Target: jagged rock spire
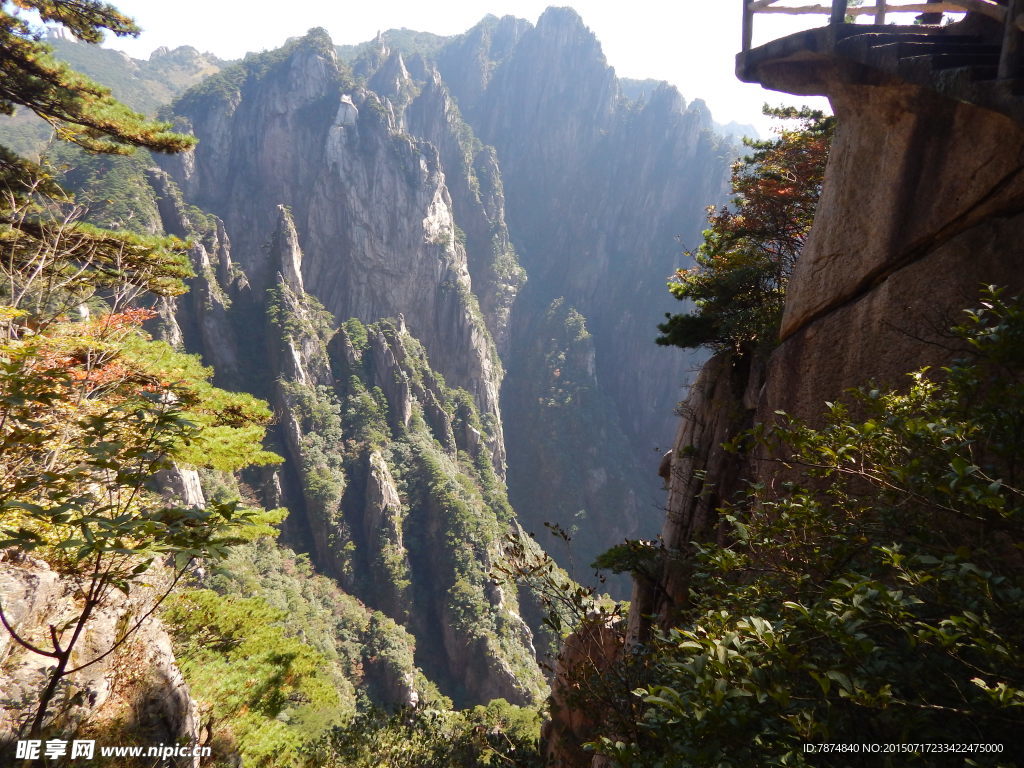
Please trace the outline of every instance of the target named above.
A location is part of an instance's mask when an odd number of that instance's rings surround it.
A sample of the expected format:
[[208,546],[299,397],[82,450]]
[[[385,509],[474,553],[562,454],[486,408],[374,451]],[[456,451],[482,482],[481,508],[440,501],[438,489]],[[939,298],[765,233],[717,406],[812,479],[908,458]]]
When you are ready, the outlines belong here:
[[283,205],[277,205],[278,219],[277,226],[273,237],[272,256],[283,281],[298,295],[304,294],[304,289],[301,269],[302,259],[302,254],[296,229],[289,209]]

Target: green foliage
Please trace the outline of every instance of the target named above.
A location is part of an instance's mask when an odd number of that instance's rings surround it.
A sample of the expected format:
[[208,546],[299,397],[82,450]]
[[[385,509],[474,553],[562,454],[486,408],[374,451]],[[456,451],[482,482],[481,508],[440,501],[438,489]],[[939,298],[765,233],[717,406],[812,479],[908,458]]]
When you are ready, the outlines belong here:
[[223,392],[207,382],[211,372],[199,365],[195,357],[178,354],[164,344],[148,341],[135,326],[144,313],[105,317],[93,323],[53,325],[47,334],[3,343],[0,454],[7,469],[0,487],[6,545],[39,551],[61,570],[74,571],[83,563],[107,560],[102,581],[127,592],[132,578],[146,570],[156,554],[171,553],[181,562],[222,552],[225,532],[217,520],[230,521],[236,510],[236,503],[212,504],[206,509],[180,509],[161,504],[145,488],[153,474],[178,460],[216,469],[232,469],[279,460],[259,447],[270,412],[252,397]]
[[413,680],[422,701],[441,706],[451,705],[439,696],[414,663],[415,640],[402,626],[343,591],[335,581],[315,572],[307,554],[297,554],[267,537],[233,547],[228,557],[208,580],[208,585],[222,595],[258,596],[274,609],[287,614],[289,627],[328,661],[340,683],[337,687],[346,708],[354,707],[357,696],[379,706],[392,704],[383,682],[390,680]]
[[296,297],[286,285],[279,285],[268,290],[267,315],[270,322],[282,331],[285,337],[293,339],[311,338],[319,340],[321,344],[325,345],[334,332],[334,317],[313,295],[305,294],[301,297]]
[[[661,766],[725,765],[812,765],[802,748],[807,742],[979,742],[1004,744],[1004,755],[972,755],[973,765],[1011,765],[1024,715],[1024,585],[1016,551],[1024,536],[1024,492],[1019,488],[1024,449],[1024,305],[988,289],[981,304],[954,330],[966,353],[942,371],[914,373],[907,391],[884,392],[870,387],[856,391],[853,407],[831,403],[824,426],[816,429],[784,416],[777,425],[759,427],[751,437],[784,460],[791,482],[752,488],[746,499],[722,511],[731,529],[731,544],[698,546],[690,598],[673,628],[650,648],[651,681],[636,692],[644,706],[639,739],[618,744],[610,732],[594,746],[626,765]],[[847,765],[934,765],[929,755],[846,756]]]
[[215,743],[222,761],[236,749],[248,766],[303,766],[311,764],[303,751],[320,738],[327,728],[344,720],[344,711],[325,658],[295,635],[286,613],[272,609],[263,599],[224,595],[208,590],[187,590],[172,597],[165,608],[165,617],[173,629],[179,661],[195,695],[206,704],[217,727]]
[[597,557],[592,566],[598,569],[611,571],[613,573],[627,573],[644,576],[653,577],[660,563],[661,550],[655,541],[637,540],[627,540],[621,544],[611,548]]
[[[124,54],[116,50],[64,39],[48,39],[47,44],[52,48],[53,56],[98,83],[109,88],[114,97],[135,111],[151,116],[176,96],[205,77],[220,70],[225,64],[209,54],[200,54],[190,47],[182,47],[169,52],[159,52],[147,60],[126,60]],[[48,144],[54,133],[52,127],[30,110],[20,110],[0,123],[0,143],[27,157],[49,151]]]
[[[24,648],[55,661],[38,702],[30,733],[38,736],[47,720],[49,706],[66,677],[97,662],[121,646],[145,621],[195,558],[223,558],[228,545],[239,540],[237,533],[253,523],[266,524],[253,510],[241,510],[236,500],[212,500],[204,507],[185,507],[161,498],[149,489],[159,471],[173,468],[175,460],[189,460],[206,467],[229,469],[277,459],[259,447],[268,413],[265,406],[247,396],[235,396],[208,385],[209,372],[191,358],[149,341],[137,327],[154,313],[135,310],[81,322],[53,321],[40,333],[27,333],[18,323],[29,313],[6,306],[1,314],[7,324],[0,350],[0,547],[32,552],[79,585],[81,601],[78,613],[53,629],[47,641],[32,641],[20,636],[6,621],[11,607],[0,606],[0,614],[10,635]],[[108,605],[114,591],[134,592],[158,561],[172,563],[175,574],[166,591],[151,590],[156,604],[137,619],[129,618],[111,646],[85,653],[76,647],[92,617]]]
[[66,189],[74,193],[76,203],[86,209],[88,221],[98,226],[111,229],[123,229],[140,234],[157,234],[162,231],[162,225],[154,193],[146,180],[145,171],[153,165],[153,160],[149,153],[141,151],[129,156],[108,155],[89,153],[71,145],[56,145],[48,154],[47,159],[59,172],[58,181]]
[[340,450],[343,433],[339,402],[335,393],[329,387],[304,385],[299,383],[279,382],[280,386],[290,406],[302,421],[303,429],[301,452],[303,487],[310,513],[330,519],[336,519],[345,485],[344,457]]
[[[393,704],[394,681],[412,681],[423,706],[447,708],[451,706],[414,665],[414,638],[393,620],[369,608],[340,589],[336,582],[315,572],[306,555],[297,555],[268,537],[237,545],[204,581],[218,596],[206,591],[188,592],[161,616],[174,635],[175,647],[191,690],[207,713],[218,761],[228,762],[235,751],[259,764],[325,766],[323,752],[310,746],[330,728],[346,728],[357,709],[382,711]],[[303,676],[273,676],[270,660],[286,651],[299,659],[316,659],[315,673],[310,677],[308,665],[299,669]],[[270,704],[280,703],[286,696],[288,700],[272,721]],[[329,696],[323,697],[322,683],[330,684]],[[226,636],[231,642],[210,642],[219,636]],[[297,697],[291,687],[301,688]],[[379,715],[382,724],[388,716]]]
[[6,284],[2,294],[6,303],[40,317],[43,322],[100,293],[116,312],[143,291],[171,297],[185,292],[184,280],[193,276],[183,242],[173,237],[159,237],[99,228],[83,221],[86,211],[56,189],[51,178],[45,175],[37,175],[0,193],[0,207],[4,212],[4,220],[0,227],[0,250],[4,254],[0,271]]
[[454,240],[464,251],[466,248],[466,233],[456,224],[453,228],[453,234]]
[[377,711],[364,713],[346,728],[337,730],[320,746],[319,765],[329,768],[468,768],[504,765],[519,768],[541,768],[545,763],[539,752],[540,717],[538,712],[510,704],[503,699],[494,699],[489,704],[458,712],[431,709],[401,711],[392,715]]
[[79,39],[89,43],[100,43],[105,30],[121,36],[138,34],[138,29],[131,20],[109,5],[99,2],[71,2],[67,0],[20,0],[16,3],[4,2],[0,8],[0,46],[3,50],[6,64],[0,77],[0,112],[11,115],[17,106],[26,106],[53,126],[59,138],[95,151],[125,154],[140,146],[166,152],[179,151],[195,145],[193,138],[172,133],[168,124],[150,122],[115,100],[108,89],[93,82],[52,57],[48,46],[38,41],[29,24],[22,18],[12,14],[13,6],[35,10],[43,21],[61,23]]
[[169,456],[187,465],[228,472],[247,467],[281,463],[281,457],[262,448],[266,427],[273,418],[268,405],[246,393],[229,392],[211,385],[213,369],[202,365],[198,356],[179,353],[167,344],[138,337],[130,337],[125,340],[122,355],[149,371],[157,372],[171,386],[188,388],[183,415],[190,425],[189,433],[180,440]]
[[351,318],[342,324],[348,339],[352,345],[357,351],[362,352],[368,348],[369,344],[368,336],[366,326],[356,318]]
[[379,386],[368,392],[363,383],[356,377],[351,377],[349,383],[348,394],[346,398],[342,416],[343,430],[349,438],[371,447],[383,447],[390,439],[391,433],[387,420],[387,401]]
[[780,129],[778,138],[768,141],[743,140],[754,151],[734,166],[732,179],[733,209],[709,210],[709,227],[704,233],[704,241],[696,251],[687,253],[697,266],[678,270],[668,286],[675,298],[692,302],[695,311],[667,316],[667,321],[659,326],[658,344],[748,352],[762,345],[772,345],[777,337],[787,283],[811,225],[821,187],[835,120],[814,110],[788,108],[766,109],[765,113],[782,119],[799,121],[796,129]]
[[[258,446],[269,414],[265,406],[248,397],[231,395],[209,385],[207,372],[194,360],[151,342],[138,326],[156,313],[136,308],[141,297],[180,295],[191,272],[182,241],[103,229],[82,222],[85,210],[65,195],[47,171],[0,148],[2,282],[0,324],[0,544],[40,555],[75,587],[75,605],[44,637],[21,637],[0,605],[0,618],[16,645],[49,660],[28,731],[33,738],[69,726],[49,710],[70,677],[116,652],[149,619],[195,558],[220,559],[250,522],[266,528],[268,514],[241,509],[236,499],[214,499],[203,508],[179,506],[153,492],[161,472],[184,460],[207,468],[230,469],[277,459]],[[0,3],[0,112],[10,115],[23,105],[53,126],[58,138],[95,152],[123,155],[140,146],[167,152],[190,148],[195,142],[122,106],[105,89],[55,61],[17,9],[34,11],[42,21],[58,22],[83,42],[100,43],[105,29],[119,35],[138,33],[133,23],[109,5],[93,0],[19,0]],[[95,616],[118,604],[115,592],[143,596],[141,616],[127,612],[111,644],[98,648],[80,643]],[[134,201],[126,191],[125,208]]]

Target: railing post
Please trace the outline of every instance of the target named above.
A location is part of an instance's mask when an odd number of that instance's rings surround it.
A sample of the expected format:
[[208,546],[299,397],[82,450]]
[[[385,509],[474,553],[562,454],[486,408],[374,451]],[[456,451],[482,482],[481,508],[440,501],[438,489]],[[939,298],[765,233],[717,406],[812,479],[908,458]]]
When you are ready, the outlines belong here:
[[830,22],[832,24],[840,24],[845,22],[847,7],[847,0],[833,0]]
[[1001,53],[998,72],[998,79],[1007,79],[1018,76],[1021,60],[1021,39],[1022,33],[1017,24],[1017,19],[1024,11],[1024,0],[1008,0],[1006,8],[1006,15]]
[[741,0],[743,4],[742,29],[742,51],[746,52],[750,49],[752,44],[753,20],[753,11],[751,7],[751,0]]
[[884,25],[887,11],[887,4],[886,0],[876,0],[875,25]]

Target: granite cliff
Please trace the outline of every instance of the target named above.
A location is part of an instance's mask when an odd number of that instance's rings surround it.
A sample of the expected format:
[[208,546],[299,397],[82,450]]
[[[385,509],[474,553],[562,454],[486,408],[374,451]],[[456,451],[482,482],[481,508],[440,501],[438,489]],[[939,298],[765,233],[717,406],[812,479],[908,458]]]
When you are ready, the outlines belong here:
[[[779,343],[766,360],[738,367],[721,357],[707,363],[687,400],[671,460],[668,513],[662,535],[667,548],[683,551],[691,541],[716,537],[716,504],[736,491],[740,477],[770,480],[765,462],[744,463],[721,449],[721,443],[754,423],[770,423],[781,410],[816,424],[822,418],[825,403],[841,397],[846,390],[870,383],[883,387],[904,387],[907,374],[924,366],[942,366],[962,351],[950,339],[947,329],[977,302],[981,286],[1005,286],[1011,295],[1021,293],[1021,247],[1015,236],[1024,214],[1024,186],[1020,156],[1024,132],[1019,122],[996,112],[939,95],[933,88],[898,82],[865,84],[810,62],[776,87],[827,95],[839,120],[815,221],[788,290]],[[685,597],[685,578],[668,573],[666,594],[655,600],[645,588],[633,594],[642,606],[660,605],[662,615]]]
[[[659,354],[651,343],[655,324],[672,305],[662,289],[683,245],[697,240],[705,205],[721,200],[736,144],[717,135],[707,108],[661,83],[639,92],[622,88],[593,35],[573,11],[552,8],[536,23],[490,17],[455,39],[390,32],[356,48],[338,49],[321,29],[281,48],[228,64],[187,49],[156,52],[148,63],[114,55],[89,58],[68,42],[84,68],[133,99],[151,78],[168,80],[141,109],[177,96],[161,113],[200,140],[194,151],[158,160],[69,157],[67,180],[100,223],[188,239],[194,276],[187,295],[162,301],[154,333],[213,367],[216,384],[269,399],[276,414],[271,446],[286,462],[238,477],[178,477],[177,494],[202,504],[203,493],[243,492],[246,501],[289,510],[282,537],[285,546],[310,555],[317,571],[330,577],[329,599],[281,599],[270,586],[298,571],[293,551],[268,543],[243,550],[234,582],[199,573],[197,586],[255,591],[284,611],[345,613],[335,638],[316,647],[337,662],[345,702],[364,684],[374,704],[405,705],[442,693],[461,706],[500,699],[534,705],[547,694],[538,663],[540,615],[531,595],[497,587],[488,576],[507,534],[551,521],[573,531],[579,578],[595,555],[625,536],[651,535],[659,516],[652,472],[664,428],[694,360]],[[352,653],[351,643],[388,651]],[[212,75],[181,94],[201,73]]]
[[[178,123],[202,139],[196,151],[163,163],[167,175],[152,174],[167,232],[190,234],[180,212],[193,205],[217,218],[196,268],[205,277],[168,317],[177,318],[181,342],[213,365],[221,382],[269,396],[282,414],[297,413],[279,380],[348,399],[351,366],[367,367],[363,386],[382,395],[393,440],[414,430],[418,414],[452,457],[465,455],[501,486],[508,466],[510,498],[519,518],[532,530],[548,519],[574,531],[577,558],[584,563],[623,536],[651,533],[655,501],[642,471],[643,450],[657,458],[637,424],[645,400],[669,413],[688,363],[656,356],[646,339],[664,301],[662,284],[678,253],[677,231],[697,232],[704,203],[719,198],[733,146],[715,137],[707,109],[663,85],[642,104],[625,98],[595,39],[573,12],[552,10],[535,27],[523,21],[490,19],[431,55],[390,49],[384,35],[346,63],[318,30],[276,52],[247,59],[185,94],[171,107]],[[290,464],[266,484],[268,502],[304,512],[288,528],[345,586],[431,643],[424,618],[436,610],[409,605],[417,589],[436,590],[453,579],[419,572],[398,512],[387,459],[381,453],[327,460],[345,480],[341,519],[309,493],[302,435],[324,427],[294,416],[282,420],[280,445]],[[448,676],[474,700],[497,694],[521,701],[516,684],[500,682],[506,651],[481,650],[489,676],[458,667],[450,647]],[[313,300],[323,309],[319,343],[308,333],[279,346],[280,331],[263,321],[267,290],[297,318]],[[441,388],[416,384],[403,338],[423,348]],[[371,330],[365,355],[345,339],[348,317],[369,326],[386,318],[399,333]],[[529,636],[509,625],[499,632],[508,648],[530,649]],[[378,572],[386,561],[395,570],[385,579],[347,579],[344,573]],[[534,92],[540,67],[558,89]],[[488,544],[474,558],[485,569],[497,550]],[[267,365],[252,366],[260,350],[268,350]],[[451,392],[468,393],[469,402],[452,403]],[[486,597],[499,614],[505,597]],[[630,282],[615,278],[629,264]]]
[[[671,440],[665,415],[673,410],[700,356],[666,356],[649,343],[650,329],[672,308],[664,290],[665,277],[678,265],[680,247],[697,245],[705,206],[722,201],[735,146],[716,135],[709,110],[699,98],[689,103],[673,87],[660,82],[639,95],[622,87],[593,34],[571,8],[551,8],[533,25],[518,19],[489,17],[439,52],[437,65],[476,135],[495,148],[504,180],[507,219],[528,281],[515,308],[506,390],[511,500],[528,525],[550,520],[577,527],[580,560],[584,562],[623,538],[654,535],[661,503],[655,486],[645,479],[659,452]],[[566,312],[577,313],[586,330],[566,328]],[[546,434],[539,446],[533,436]]]
[[[682,407],[675,444],[662,467],[669,494],[657,566],[635,577],[628,627],[588,626],[567,646],[562,668],[604,657],[587,650],[587,644],[641,646],[651,641],[654,630],[676,627],[678,614],[695,600],[691,579],[701,545],[732,541],[722,510],[752,481],[768,488],[793,478],[760,448],[747,453],[726,449],[723,445],[755,425],[775,424],[783,411],[813,426],[825,423],[826,402],[843,401],[853,387],[907,390],[909,373],[928,365],[940,369],[965,353],[965,346],[947,330],[977,304],[982,286],[1004,286],[1008,296],[1024,292],[1021,268],[1023,254],[1017,236],[1024,214],[1021,157],[1024,128],[1013,117],[971,102],[969,86],[956,100],[941,94],[941,73],[933,84],[912,83],[888,72],[888,76],[799,51],[788,60],[767,45],[760,71],[767,85],[794,93],[828,95],[838,120],[814,224],[789,284],[778,342],[768,354],[742,357],[723,352],[706,362]],[[557,766],[600,766],[614,764],[604,757],[592,757],[578,746],[595,737],[595,724],[585,717],[586,708],[570,706],[554,717],[548,754]],[[973,32],[986,31],[984,20],[969,18]],[[554,701],[566,695],[556,682]],[[1019,558],[1010,554],[1011,569],[1019,566]]]

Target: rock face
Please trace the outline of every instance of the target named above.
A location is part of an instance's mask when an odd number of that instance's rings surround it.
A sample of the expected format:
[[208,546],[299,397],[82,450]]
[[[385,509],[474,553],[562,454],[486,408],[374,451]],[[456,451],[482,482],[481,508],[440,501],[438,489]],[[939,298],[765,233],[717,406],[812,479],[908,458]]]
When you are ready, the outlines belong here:
[[518,261],[505,220],[505,202],[502,178],[494,148],[478,142],[465,122],[449,89],[434,66],[417,57],[410,62],[416,81],[423,83],[419,96],[411,102],[404,114],[408,130],[436,146],[443,166],[446,170],[446,183],[452,195],[453,213],[463,236],[475,293],[479,298],[480,306],[501,355],[506,358],[509,354],[511,310],[527,276]]
[[488,447],[495,440],[471,394],[451,387],[432,369],[424,347],[411,334],[402,318],[365,325],[353,318],[336,331],[303,287],[304,258],[290,213],[282,206],[269,253],[277,269],[266,336],[272,369],[279,372],[273,395],[283,445],[290,462],[282,483],[292,509],[301,512],[301,532],[310,538],[318,564],[351,594],[408,628],[417,641],[417,664],[459,703],[501,698],[523,704],[539,700],[546,690],[535,659],[531,632],[519,616],[516,604],[490,585],[488,573],[513,520]]
[[[252,66],[211,82],[214,86],[191,92],[176,104],[176,110],[201,140],[194,154],[166,162],[188,201],[220,217],[231,239],[233,256],[258,295],[273,285],[273,270],[264,247],[275,231],[278,205],[288,206],[304,256],[302,276],[311,291],[335,317],[371,321],[404,313],[411,332],[425,344],[436,367],[449,381],[470,391],[480,407],[500,423],[498,401],[501,367],[472,291],[465,250],[455,236],[452,202],[435,147],[401,132],[392,101],[360,86],[339,66],[331,41],[318,31],[261,60],[259,72]],[[405,78],[404,64],[386,81]]]
[[752,426],[760,383],[764,374],[763,364],[736,363],[728,354],[718,354],[705,363],[680,411],[682,416],[673,448],[665,457],[663,477],[668,491],[667,511],[661,535],[662,544],[671,555],[658,582],[648,577],[638,577],[634,584],[628,632],[629,642],[646,642],[649,638],[650,616],[659,616],[663,625],[670,625],[674,608],[686,601],[689,588],[687,562],[676,559],[688,550],[692,541],[719,541],[718,509],[739,487],[748,468],[740,456],[723,449],[723,443]]
[[[1022,126],[1001,115],[935,95],[918,86],[860,87],[836,84],[829,95],[840,120],[816,222],[795,273],[784,316],[781,345],[771,362],[761,414],[769,407],[785,409],[806,417],[815,415],[822,401],[869,379],[896,385],[906,371],[942,362],[947,353],[940,336],[963,308],[974,305],[981,285],[1006,285],[1012,293],[1020,291],[1022,250],[1017,236],[1024,212],[1024,176],[1021,157],[1024,141]],[[788,370],[801,372],[788,385],[781,384]]]
[[[742,490],[743,482],[778,483],[776,464],[724,452],[721,444],[757,423],[771,423],[781,409],[813,424],[821,419],[827,401],[839,399],[847,389],[872,383],[885,387],[902,387],[910,371],[944,364],[957,353],[946,331],[965,309],[977,305],[981,285],[1005,286],[1009,295],[1024,293],[1024,251],[1018,238],[1024,217],[1024,127],[1000,114],[940,96],[920,86],[892,84],[859,85],[823,69],[803,78],[799,62],[792,65],[793,82],[820,82],[839,119],[813,227],[789,286],[779,345],[766,360],[745,361],[742,365],[718,355],[705,364],[683,407],[676,441],[662,466],[668,489],[668,507],[662,536],[667,552],[658,575],[635,580],[627,643],[645,642],[653,623],[672,627],[674,612],[688,601],[691,542],[716,541],[720,528],[716,510],[721,501]],[[555,733],[548,751],[567,765],[598,765],[578,756],[579,733]],[[553,699],[563,695],[556,682]]]
[[[244,479],[265,504],[292,510],[284,535],[350,592],[405,626],[417,638],[417,663],[461,704],[500,696],[521,702],[544,692],[515,598],[489,586],[487,572],[513,522],[504,483],[509,462],[503,410],[512,412],[512,496],[531,530],[547,520],[578,529],[575,556],[582,565],[622,537],[654,533],[657,501],[638,457],[654,457],[654,413],[672,410],[687,363],[656,350],[650,342],[663,312],[674,308],[662,285],[679,260],[677,234],[697,236],[706,204],[720,199],[734,147],[718,139],[702,103],[686,104],[672,88],[655,86],[625,98],[594,37],[572,11],[551,10],[537,23],[490,17],[461,38],[433,41],[418,54],[389,49],[383,38],[361,47],[348,66],[322,31],[233,65],[183,95],[169,108],[178,126],[201,139],[196,149],[147,172],[152,227],[191,240],[191,293],[162,303],[159,334],[213,366],[217,384],[270,399],[279,415],[273,438],[286,464]],[[205,56],[180,48],[131,67],[182,77],[206,64]],[[185,500],[198,497],[187,476],[167,477],[168,488]]]
[[[96,663],[68,677],[68,706],[59,708],[63,731],[84,725],[83,735],[93,738],[128,735],[153,744],[199,741],[199,713],[174,659],[170,639],[158,620],[150,617],[119,649]],[[60,626],[76,615],[76,586],[50,569],[44,562],[8,551],[0,553],[0,594],[8,623],[28,642],[43,642],[49,627]],[[22,648],[4,631],[0,639],[0,740],[5,742],[19,732],[25,713],[34,711],[33,703],[52,660]],[[149,590],[136,590],[129,599],[117,593],[88,622],[71,662],[82,665],[112,649],[122,627],[149,609],[153,598]],[[176,758],[174,766],[199,766],[197,758]]]
[[[663,285],[680,262],[680,246],[695,247],[704,222],[704,207],[722,200],[735,147],[714,134],[710,113],[700,100],[687,104],[674,88],[661,83],[638,101],[626,98],[596,39],[573,10],[551,8],[534,25],[512,18],[489,18],[445,47],[438,56],[438,68],[475,133],[494,148],[501,168],[509,228],[529,280],[513,310],[509,375],[504,391],[510,463],[510,491],[516,508],[526,514],[571,525],[578,510],[586,510],[586,527],[608,531],[602,542],[588,542],[580,556],[591,557],[624,536],[655,535],[660,502],[648,468],[656,459],[655,447],[668,445],[672,436],[664,427],[697,358],[668,354],[651,344],[656,324],[675,308]],[[626,459],[590,456],[592,435],[579,434],[559,447],[560,456],[548,464],[552,481],[538,485],[527,461],[538,424],[553,421],[536,389],[536,341],[560,334],[547,320],[548,308],[559,298],[584,317],[594,354],[591,395],[564,407],[566,423],[600,422],[605,432],[602,444],[627,443]],[[590,474],[599,501],[587,503],[559,492],[581,474]]]
[[[171,168],[183,181],[185,193],[165,170],[148,174],[165,231],[192,239],[193,290],[163,307],[163,327],[169,341],[202,354],[222,384],[268,397],[279,417],[273,433],[287,464],[255,481],[266,505],[290,508],[287,536],[350,594],[404,626],[416,640],[416,665],[461,705],[501,698],[520,703],[539,701],[547,691],[535,660],[531,633],[518,614],[517,603],[489,586],[488,570],[513,519],[503,488],[504,451],[497,397],[501,369],[493,342],[472,290],[463,241],[455,236],[452,206],[434,148],[397,131],[405,113],[366,90],[340,94],[335,89],[320,148],[331,163],[329,178],[309,181],[331,199],[300,195],[302,185],[268,186],[268,196],[287,188],[289,194],[263,217],[249,222],[233,205],[231,189],[219,201],[225,219],[189,207],[188,190],[199,196],[210,174],[259,173],[259,168],[225,170],[200,152]],[[308,91],[288,98],[321,98],[315,78],[333,67],[330,84],[344,78],[332,54],[313,37],[298,43],[267,73],[267,92],[252,85],[249,104],[237,93],[239,111],[262,109],[302,78]],[[476,184],[459,186],[470,221],[477,215],[491,255],[504,255],[493,244],[508,246],[499,201],[490,220]],[[419,697],[413,681],[368,670],[367,680],[380,701],[409,703]],[[442,88],[419,103],[418,119],[434,117],[441,142],[458,114]],[[406,69],[400,58],[384,56],[386,86],[402,92]],[[427,330],[448,367],[435,373],[434,358],[412,332],[412,322]],[[314,169],[302,156],[283,159],[270,138],[265,163],[296,163],[287,173]],[[239,138],[230,132],[206,138],[228,145]],[[273,135],[276,120],[304,119],[286,114],[265,118]],[[392,312],[395,320],[365,325],[358,319],[377,320],[383,312]],[[232,118],[198,113],[219,125]],[[320,300],[312,293],[316,284],[325,286]]]
[[[550,718],[545,724],[543,734],[546,764],[552,768],[586,768],[593,763],[596,768],[606,768],[602,757],[594,757],[580,745],[595,739],[598,733],[598,725],[590,715],[580,711],[581,686],[578,681],[600,675],[613,665],[623,649],[622,636],[610,622],[598,617],[591,617],[566,639],[555,664],[550,703]],[[609,760],[607,768],[612,768],[613,763]]]
[[[626,434],[639,435],[640,401],[668,411],[676,399],[683,364],[649,345],[660,304],[670,310],[662,284],[678,260],[677,231],[699,231],[704,205],[721,194],[732,148],[715,138],[706,108],[662,87],[642,104],[627,104],[592,35],[572,12],[551,11],[534,27],[525,22],[488,20],[429,59],[394,51],[378,40],[346,67],[322,31],[231,67],[174,103],[177,123],[201,139],[196,151],[164,161],[164,170],[149,174],[166,231],[193,238],[194,290],[164,311],[167,335],[214,366],[218,383],[269,397],[280,415],[276,435],[287,465],[260,480],[267,503],[292,508],[288,536],[347,590],[406,626],[418,638],[417,663],[458,701],[529,700],[540,693],[530,634],[511,599],[483,586],[511,518],[503,488],[507,459],[502,409],[514,411],[512,496],[530,529],[547,520],[581,528],[576,555],[583,564],[622,536],[653,533],[654,500]],[[451,551],[450,528],[477,507],[482,520],[469,556]],[[565,180],[574,173],[597,198],[583,196]],[[525,288],[524,248],[537,275]],[[423,548],[430,540],[452,557],[430,557]],[[513,373],[499,396],[503,356]],[[655,357],[653,376],[636,372]],[[457,481],[470,495],[443,490]]]
[[[840,397],[845,390],[873,382],[885,387],[901,387],[908,373],[926,365],[943,365],[955,352],[945,331],[965,308],[976,306],[981,285],[1005,286],[1011,296],[1024,291],[1024,253],[1018,235],[1024,222],[1024,127],[995,112],[943,98],[917,85],[859,85],[825,79],[825,89],[839,120],[814,225],[788,290],[780,344],[765,364],[738,378],[713,359],[705,368],[688,401],[672,458],[669,506],[663,537],[680,562],[667,566],[663,579],[672,598],[657,602],[651,585],[637,584],[633,597],[666,621],[686,593],[686,550],[688,541],[715,536],[713,511],[699,494],[711,482],[718,498],[736,491],[741,476],[768,483],[772,478],[769,463],[723,464],[716,446],[752,421],[768,423],[779,409],[814,423],[824,413],[824,403]],[[634,621],[633,634],[642,636],[643,623]]]

